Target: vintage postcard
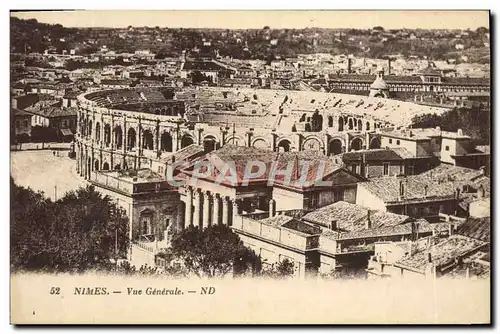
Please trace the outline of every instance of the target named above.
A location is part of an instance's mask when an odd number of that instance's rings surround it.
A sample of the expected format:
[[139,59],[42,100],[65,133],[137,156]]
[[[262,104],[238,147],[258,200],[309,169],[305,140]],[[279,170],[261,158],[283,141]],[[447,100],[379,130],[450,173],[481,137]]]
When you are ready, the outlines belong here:
[[11,324],[491,324],[490,310],[491,87],[490,12],[483,11],[11,11],[10,16],[10,204]]

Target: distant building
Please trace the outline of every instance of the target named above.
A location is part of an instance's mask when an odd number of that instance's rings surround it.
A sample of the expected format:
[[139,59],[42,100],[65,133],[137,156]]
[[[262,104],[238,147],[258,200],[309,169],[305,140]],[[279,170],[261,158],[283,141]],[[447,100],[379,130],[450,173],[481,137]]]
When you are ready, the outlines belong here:
[[426,159],[434,157],[438,157],[441,162],[452,165],[478,169],[489,165],[490,153],[479,148],[474,147],[471,137],[464,135],[461,129],[456,132],[444,131],[438,128],[425,128],[407,129],[391,131],[381,131],[381,147],[394,148],[399,148],[403,147],[411,153],[416,158]]
[[26,111],[15,108],[11,108],[11,135],[12,139],[16,139],[18,141],[26,141],[31,135],[31,121],[32,115]]

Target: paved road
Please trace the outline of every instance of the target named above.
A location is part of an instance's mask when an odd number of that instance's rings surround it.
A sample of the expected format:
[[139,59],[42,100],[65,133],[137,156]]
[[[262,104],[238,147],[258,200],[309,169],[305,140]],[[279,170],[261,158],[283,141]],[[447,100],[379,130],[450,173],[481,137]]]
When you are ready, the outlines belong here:
[[57,192],[57,198],[61,198],[65,192],[86,185],[86,181],[78,176],[76,172],[76,160],[69,159],[66,151],[58,152],[60,156],[54,156],[52,151],[42,150],[36,151],[19,151],[11,152],[11,175],[16,183],[25,187],[30,187],[35,190],[43,191],[45,195],[53,199]]

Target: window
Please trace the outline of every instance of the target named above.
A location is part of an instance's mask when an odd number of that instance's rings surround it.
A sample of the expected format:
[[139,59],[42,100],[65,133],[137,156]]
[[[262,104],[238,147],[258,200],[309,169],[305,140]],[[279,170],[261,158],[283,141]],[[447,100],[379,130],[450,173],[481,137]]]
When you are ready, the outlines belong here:
[[449,146],[445,146],[445,150],[448,151],[450,150]]
[[392,139],[389,139],[389,144],[392,144]]
[[389,164],[387,163],[383,163],[383,175],[389,175]]
[[400,140],[397,140],[396,143],[398,145],[400,145]]
[[24,128],[28,128],[28,120],[24,120]]

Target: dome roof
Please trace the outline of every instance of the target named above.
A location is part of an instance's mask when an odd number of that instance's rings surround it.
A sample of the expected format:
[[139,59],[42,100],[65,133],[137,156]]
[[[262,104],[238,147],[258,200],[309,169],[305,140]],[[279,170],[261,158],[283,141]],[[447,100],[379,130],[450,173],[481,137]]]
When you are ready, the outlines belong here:
[[373,83],[371,84],[370,89],[379,90],[388,90],[388,86],[384,79],[381,77],[377,77]]

